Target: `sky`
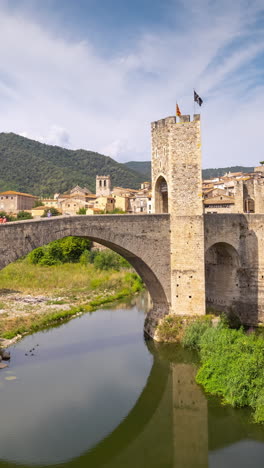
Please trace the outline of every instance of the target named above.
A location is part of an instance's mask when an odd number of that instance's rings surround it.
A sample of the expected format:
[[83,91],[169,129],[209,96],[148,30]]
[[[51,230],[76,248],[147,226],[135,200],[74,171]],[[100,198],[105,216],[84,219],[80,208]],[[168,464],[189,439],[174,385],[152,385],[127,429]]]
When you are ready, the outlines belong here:
[[202,108],[196,107],[195,112],[201,112],[203,168],[239,165],[254,166],[264,159],[262,136],[264,121],[264,0],[136,0],[132,2],[121,0],[0,0],[0,132],[13,132],[47,143],[74,149],[83,148],[108,155],[120,162],[135,160],[142,161],[151,160],[150,122],[175,114],[176,100],[182,113],[192,115],[194,111],[193,92],[194,87],[203,100]]

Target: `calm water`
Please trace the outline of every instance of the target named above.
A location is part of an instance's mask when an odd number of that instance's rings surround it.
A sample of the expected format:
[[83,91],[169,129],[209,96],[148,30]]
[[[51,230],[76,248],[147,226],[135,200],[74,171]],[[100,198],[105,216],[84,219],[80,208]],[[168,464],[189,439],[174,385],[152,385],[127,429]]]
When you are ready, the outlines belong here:
[[[12,357],[9,369],[0,371],[0,468],[43,466],[106,468],[206,468],[243,468],[249,467],[264,468],[264,427],[252,424],[249,411],[223,407],[217,398],[207,398],[195,382],[197,356],[173,345],[156,345],[151,341],[145,341],[142,332],[147,299],[143,295],[128,304],[120,304],[117,308],[99,310],[91,315],[87,314],[58,327],[27,337],[10,349]],[[27,355],[32,347],[34,356]]]

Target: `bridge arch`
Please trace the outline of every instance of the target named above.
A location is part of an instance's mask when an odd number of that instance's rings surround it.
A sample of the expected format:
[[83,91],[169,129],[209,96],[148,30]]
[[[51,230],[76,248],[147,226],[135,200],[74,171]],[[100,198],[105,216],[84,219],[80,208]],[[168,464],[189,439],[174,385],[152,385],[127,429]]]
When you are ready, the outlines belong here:
[[227,311],[227,308],[231,308],[239,300],[240,292],[240,284],[239,276],[240,260],[239,255],[235,247],[228,243],[224,242],[218,242],[211,245],[207,250],[205,254],[205,274],[206,296],[206,300],[207,306],[211,306],[217,310],[222,310]]
[[144,282],[151,296],[153,303],[153,311],[157,311],[162,315],[168,313],[170,302],[170,277],[169,232],[170,221],[168,215],[101,215],[97,216],[80,216],[48,218],[37,220],[32,220],[10,223],[0,226],[0,269],[28,253],[34,249],[55,240],[70,236],[86,237],[107,247],[121,255],[133,266]]
[[160,175],[157,179],[156,181],[154,191],[155,189],[155,212],[158,213],[168,213],[168,185],[166,180],[164,176]]

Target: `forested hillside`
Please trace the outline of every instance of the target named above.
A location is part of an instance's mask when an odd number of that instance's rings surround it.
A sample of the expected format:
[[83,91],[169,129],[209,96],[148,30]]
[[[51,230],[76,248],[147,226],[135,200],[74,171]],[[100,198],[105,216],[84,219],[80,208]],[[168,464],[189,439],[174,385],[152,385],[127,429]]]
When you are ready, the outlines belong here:
[[146,177],[146,181],[150,181],[151,179],[151,161],[131,161],[123,164],[128,168],[138,172]]
[[85,186],[94,192],[95,188],[95,179],[96,175],[111,175],[112,185],[136,188],[140,188],[140,183],[146,180],[144,176],[130,169],[123,164],[118,163],[111,158],[95,152],[83,150],[70,150],[55,146],[48,145],[11,133],[0,133],[0,191],[9,190],[13,190],[45,196],[52,195],[56,192],[64,192],[76,185]]
[[[231,167],[217,168],[213,168],[203,169],[202,172],[203,179],[208,179],[216,177],[223,176],[227,172],[250,172],[254,171],[254,167],[233,166]],[[144,175],[147,180],[151,180],[151,161],[146,161],[142,162],[138,161],[132,161],[125,164],[127,167]]]

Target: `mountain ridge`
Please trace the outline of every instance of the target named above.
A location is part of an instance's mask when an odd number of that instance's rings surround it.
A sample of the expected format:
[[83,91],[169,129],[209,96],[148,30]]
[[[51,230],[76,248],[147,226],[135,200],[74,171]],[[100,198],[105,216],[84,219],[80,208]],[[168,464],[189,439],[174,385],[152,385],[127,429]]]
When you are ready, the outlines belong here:
[[39,142],[13,133],[2,133],[0,135],[0,191],[11,190],[30,193],[40,196],[48,196],[52,195],[56,192],[64,192],[76,185],[87,186],[91,191],[95,191],[95,183],[96,175],[111,175],[111,180],[113,185],[121,185],[133,188],[139,188],[141,183],[145,180],[144,176],[107,156],[91,151],[82,149],[72,150]]

